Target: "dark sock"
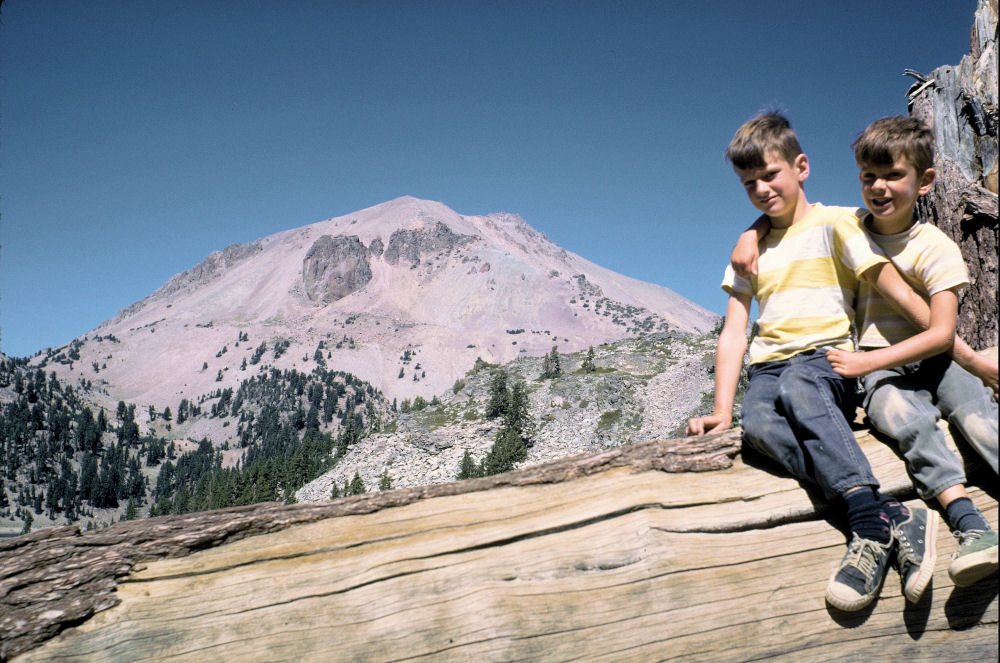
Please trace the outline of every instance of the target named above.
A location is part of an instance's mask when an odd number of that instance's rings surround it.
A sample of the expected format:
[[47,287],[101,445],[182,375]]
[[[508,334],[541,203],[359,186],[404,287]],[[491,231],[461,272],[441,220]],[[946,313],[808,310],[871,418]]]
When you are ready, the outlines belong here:
[[910,518],[910,510],[896,499],[879,493],[878,494],[882,508],[893,524],[898,526]]
[[877,541],[884,544],[890,542],[889,529],[889,518],[886,514],[882,505],[880,497],[874,490],[868,487],[863,487],[859,490],[843,495],[843,497],[847,505],[847,513],[848,521],[851,531],[866,539]]
[[951,529],[962,532],[973,530],[991,531],[991,529],[987,522],[970,498],[965,497],[954,500],[946,506],[946,517]]

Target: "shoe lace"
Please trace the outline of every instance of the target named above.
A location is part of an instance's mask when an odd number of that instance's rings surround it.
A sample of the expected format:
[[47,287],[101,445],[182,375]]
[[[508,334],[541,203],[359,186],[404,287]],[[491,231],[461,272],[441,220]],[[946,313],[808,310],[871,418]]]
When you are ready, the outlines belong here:
[[984,533],[982,530],[971,530],[967,531],[957,531],[953,533],[958,540],[960,546],[963,546],[973,542],[981,538]]
[[866,577],[872,575],[877,566],[878,560],[882,552],[882,547],[876,542],[860,538],[856,533],[849,547],[847,558],[845,562],[845,566],[853,566],[862,571]]

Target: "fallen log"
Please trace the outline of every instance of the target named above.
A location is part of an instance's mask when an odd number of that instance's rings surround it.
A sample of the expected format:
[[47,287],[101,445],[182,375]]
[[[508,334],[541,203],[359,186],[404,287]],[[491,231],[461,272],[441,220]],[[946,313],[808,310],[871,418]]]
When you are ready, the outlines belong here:
[[[720,435],[650,443],[579,456],[495,477],[360,496],[320,504],[266,505],[126,522],[93,533],[58,527],[0,544],[0,634],[3,658],[19,661],[66,660],[108,661],[317,659],[338,661],[461,660],[643,660],[723,661],[757,659],[807,661],[849,660],[869,656],[936,661],[977,660],[997,656],[997,578],[963,589],[952,586],[945,569],[953,542],[944,530],[932,588],[918,606],[907,605],[893,572],[877,604],[858,614],[841,614],[825,605],[822,591],[846,541],[825,503],[793,479],[779,475],[765,463],[737,458],[738,433]],[[912,499],[912,484],[892,447],[859,430],[859,438],[885,491]],[[972,496],[996,526],[996,496],[978,487]],[[723,467],[709,472],[682,471],[686,456],[690,467]]]

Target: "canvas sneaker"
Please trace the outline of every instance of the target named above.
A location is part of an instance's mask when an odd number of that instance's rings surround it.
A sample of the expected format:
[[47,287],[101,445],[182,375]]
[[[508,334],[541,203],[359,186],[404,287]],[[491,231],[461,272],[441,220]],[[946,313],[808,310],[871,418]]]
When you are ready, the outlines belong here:
[[963,587],[969,586],[988,576],[997,573],[998,567],[998,536],[995,531],[971,530],[967,532],[954,532],[954,536],[958,539],[959,549],[954,555],[948,569],[949,575],[956,586]]
[[855,532],[844,557],[828,583],[826,590],[826,599],[828,603],[839,610],[850,612],[858,610],[869,604],[878,594],[885,578],[894,541],[884,544],[871,540],[862,538]]
[[897,543],[895,562],[902,582],[904,597],[913,604],[918,602],[932,578],[935,564],[937,526],[939,521],[936,512],[920,507],[908,508],[909,518],[898,525],[894,523],[892,527],[892,534]]

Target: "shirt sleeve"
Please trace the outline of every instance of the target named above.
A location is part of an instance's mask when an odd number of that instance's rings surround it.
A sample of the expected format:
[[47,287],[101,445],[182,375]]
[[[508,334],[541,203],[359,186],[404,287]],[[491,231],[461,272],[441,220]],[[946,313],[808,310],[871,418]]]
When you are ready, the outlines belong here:
[[751,281],[738,275],[730,264],[727,266],[721,286],[726,293],[731,295],[738,294],[753,296],[754,293]]
[[[945,290],[957,288],[959,292],[969,284],[968,269],[958,246],[943,233],[937,232],[941,237],[934,237],[934,241],[928,250],[921,255],[916,266],[916,270],[926,289],[929,296]],[[932,227],[931,232],[938,229]]]

